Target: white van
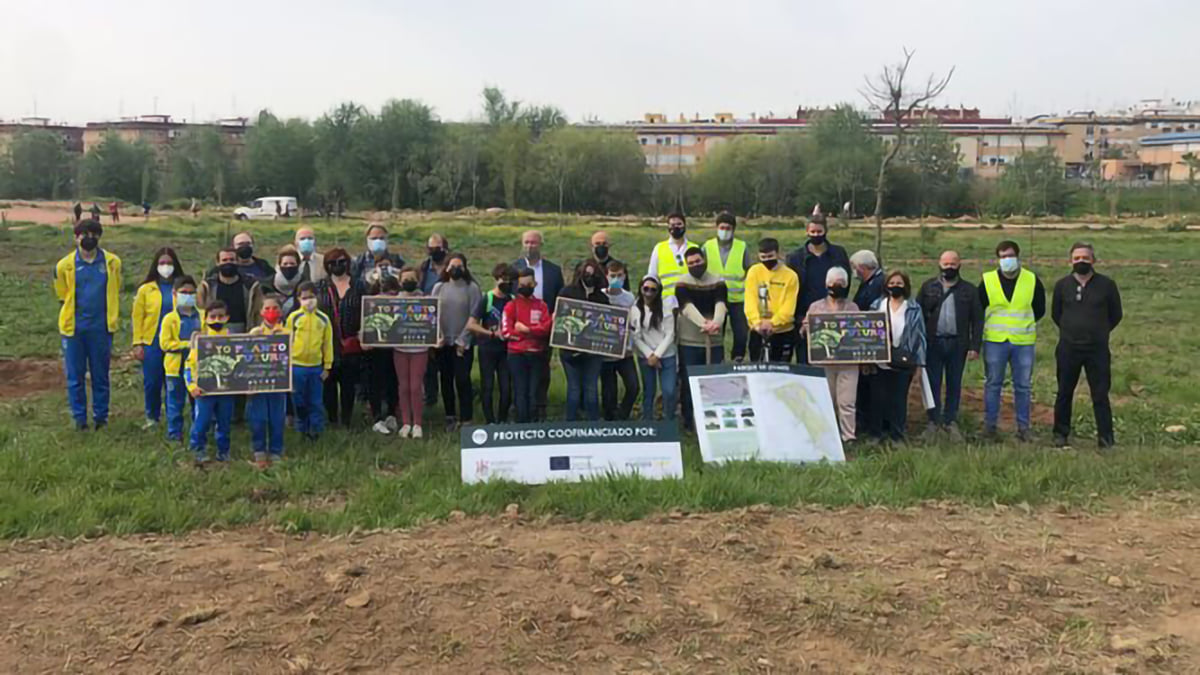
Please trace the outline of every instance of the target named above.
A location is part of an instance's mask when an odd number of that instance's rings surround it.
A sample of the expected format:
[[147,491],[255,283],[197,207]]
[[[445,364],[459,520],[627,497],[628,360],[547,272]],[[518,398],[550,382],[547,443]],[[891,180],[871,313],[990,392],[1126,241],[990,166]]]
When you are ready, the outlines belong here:
[[246,206],[240,207],[234,210],[234,217],[238,220],[256,220],[273,219],[299,216],[298,204],[296,197],[263,197],[252,201]]

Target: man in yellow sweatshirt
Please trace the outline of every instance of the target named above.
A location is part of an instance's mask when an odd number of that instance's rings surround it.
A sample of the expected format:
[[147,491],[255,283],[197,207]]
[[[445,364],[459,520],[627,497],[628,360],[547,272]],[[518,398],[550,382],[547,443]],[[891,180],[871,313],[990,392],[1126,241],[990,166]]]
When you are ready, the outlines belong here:
[[325,417],[323,398],[323,384],[333,364],[333,331],[329,317],[317,309],[316,288],[311,282],[303,282],[296,288],[300,307],[288,316],[285,329],[292,335],[293,400],[297,430],[311,440],[315,440],[324,429]]
[[746,281],[745,312],[750,333],[749,351],[748,358],[762,355],[765,350],[770,361],[787,363],[791,361],[796,341],[795,308],[800,286],[797,274],[787,266],[780,264],[778,240],[764,237],[759,243],[758,249],[759,263],[752,266],[747,272]]

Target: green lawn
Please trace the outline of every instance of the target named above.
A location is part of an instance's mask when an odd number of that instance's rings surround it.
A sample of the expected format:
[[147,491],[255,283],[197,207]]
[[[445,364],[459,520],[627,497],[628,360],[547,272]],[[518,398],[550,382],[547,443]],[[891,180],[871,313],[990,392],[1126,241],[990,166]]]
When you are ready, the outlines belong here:
[[[469,487],[459,484],[457,435],[437,433],[422,442],[402,442],[365,432],[330,432],[313,445],[288,432],[286,464],[263,474],[240,462],[226,472],[196,473],[176,466],[187,454],[154,432],[141,432],[140,373],[133,362],[114,363],[113,419],[107,432],[81,434],[70,431],[64,393],[58,389],[22,399],[0,399],[0,536],[9,538],[184,530],[264,522],[301,530],[331,531],[408,525],[454,512],[493,513],[516,501],[524,512],[584,518],[633,518],[670,509],[713,510],[752,504],[907,505],[934,498],[982,504],[1063,502],[1083,505],[1159,490],[1200,492],[1200,395],[1191,361],[1200,346],[1200,314],[1197,234],[1130,229],[1087,233],[1098,249],[1101,269],[1121,283],[1127,319],[1114,336],[1114,396],[1119,453],[1098,455],[1086,439],[1094,430],[1086,398],[1077,398],[1076,427],[1082,439],[1072,451],[1005,446],[919,447],[858,457],[845,465],[797,467],[762,464],[704,467],[693,437],[684,441],[685,479],[659,482],[622,478],[582,484],[530,487],[501,483]],[[444,232],[484,279],[495,262],[517,257],[520,233],[532,222],[547,233],[546,256],[571,265],[587,254],[587,236],[600,227],[613,234],[613,255],[643,270],[653,244],[664,235],[647,221],[620,222],[510,214],[499,217],[413,219],[393,224],[393,239],[407,259],[418,261],[430,232]],[[56,303],[49,283],[53,263],[72,248],[70,234],[60,228],[11,224],[0,235],[0,357],[57,358]],[[1066,249],[1081,233],[1020,229],[890,232],[885,244],[889,265],[910,271],[916,283],[932,274],[937,254],[954,247],[968,259],[963,275],[976,281],[999,238],[1019,240],[1027,263],[1049,286],[1066,271]],[[211,220],[170,219],[107,229],[102,245],[124,258],[126,274],[120,353],[129,345],[128,308],[154,247],[173,244],[190,273],[207,267],[231,225]],[[1037,404],[1053,403],[1053,324],[1042,321],[1034,385]],[[343,243],[356,255],[363,247],[363,222],[315,223],[321,248]],[[799,223],[771,222],[741,229],[748,241],[774,235],[790,250],[803,238]],[[261,255],[290,240],[294,225],[252,224]],[[870,246],[870,232],[835,230],[830,238],[852,250]],[[239,427],[234,434],[234,458],[248,458],[248,431]],[[561,408],[563,381],[556,367],[551,412]],[[979,389],[983,372],[976,362],[966,374],[968,388]],[[704,240],[712,230],[694,221],[691,233]],[[427,428],[441,428],[439,411],[428,416]],[[979,421],[969,410],[964,423],[973,430]],[[1184,432],[1168,433],[1166,426],[1186,425]]]

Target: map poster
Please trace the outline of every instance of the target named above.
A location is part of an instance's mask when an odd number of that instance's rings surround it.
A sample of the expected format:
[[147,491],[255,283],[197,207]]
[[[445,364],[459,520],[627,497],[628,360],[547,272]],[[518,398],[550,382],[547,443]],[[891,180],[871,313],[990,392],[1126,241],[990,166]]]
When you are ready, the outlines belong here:
[[197,361],[196,384],[208,395],[271,393],[287,392],[291,390],[291,377],[290,356],[291,336],[286,334],[254,335],[209,335],[197,336]]
[[887,313],[883,311],[871,311],[830,314],[810,314],[807,318],[809,363],[814,365],[839,364],[888,363],[891,359],[891,344],[888,338],[888,324]]
[[629,340],[629,308],[572,299],[558,296],[553,316],[553,326],[550,341],[550,346],[568,350],[619,358],[625,357]]
[[744,363],[689,367],[688,380],[693,402],[694,421],[704,462],[724,462],[734,460],[750,460],[798,463],[845,460],[832,400],[824,374],[820,368],[778,363]]
[[360,340],[363,345],[375,347],[437,347],[441,336],[438,318],[439,299],[432,297],[365,296],[362,299],[362,317]]

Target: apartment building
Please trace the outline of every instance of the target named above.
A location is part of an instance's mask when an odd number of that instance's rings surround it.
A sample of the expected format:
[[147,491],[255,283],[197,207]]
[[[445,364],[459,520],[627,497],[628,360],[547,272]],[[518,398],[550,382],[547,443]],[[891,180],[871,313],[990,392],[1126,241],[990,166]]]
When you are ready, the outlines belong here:
[[59,136],[66,151],[75,154],[83,152],[83,140],[84,128],[62,124],[51,123],[50,118],[40,117],[26,117],[19,120],[10,122],[0,121],[0,155],[6,152],[13,138],[23,133],[34,131],[49,131]]
[[[1165,180],[1165,174],[1158,171],[1137,171],[1136,167],[1143,163],[1140,157],[1144,143],[1158,136],[1200,132],[1200,101],[1165,101],[1161,99],[1146,99],[1124,110],[1099,114],[1094,111],[1072,112],[1062,116],[1040,116],[1034,119],[1036,123],[1054,127],[1066,132],[1062,155],[1069,176],[1086,177],[1103,163],[1107,168],[1104,175],[1106,179],[1139,177],[1143,180],[1156,180],[1156,174]],[[1152,143],[1151,147],[1160,148],[1161,144]]]
[[115,134],[129,143],[144,142],[154,149],[160,167],[165,167],[171,146],[177,141],[201,130],[214,129],[218,131],[226,145],[238,157],[244,149],[246,133],[250,127],[248,118],[240,117],[223,119],[210,123],[193,123],[173,121],[169,115],[159,115],[155,114],[104,122],[89,122],[83,132],[83,149],[85,153],[102,142],[106,135]]

